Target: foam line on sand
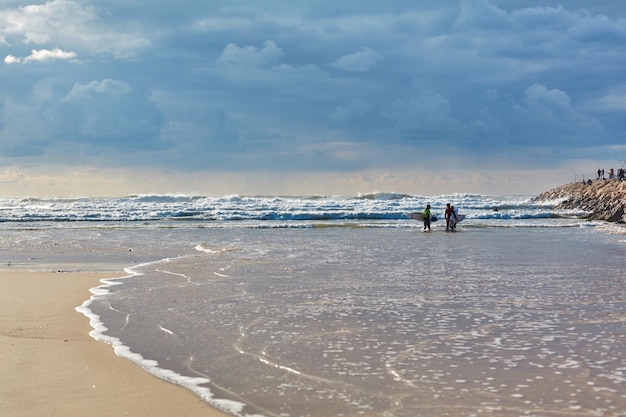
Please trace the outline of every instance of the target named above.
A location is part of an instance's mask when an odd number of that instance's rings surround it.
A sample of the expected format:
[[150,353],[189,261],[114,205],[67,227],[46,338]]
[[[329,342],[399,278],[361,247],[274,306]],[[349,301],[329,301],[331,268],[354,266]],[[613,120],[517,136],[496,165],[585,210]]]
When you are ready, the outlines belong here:
[[92,417],[133,416],[169,417],[174,416],[199,417],[223,417],[227,415],[209,406],[190,391],[152,376],[130,361],[117,356],[110,345],[95,340],[89,336],[89,320],[74,309],[90,297],[89,289],[98,286],[100,279],[114,277],[110,275],[89,273],[5,272],[0,273],[0,416],[22,417],[41,416],[75,417],[88,415]]

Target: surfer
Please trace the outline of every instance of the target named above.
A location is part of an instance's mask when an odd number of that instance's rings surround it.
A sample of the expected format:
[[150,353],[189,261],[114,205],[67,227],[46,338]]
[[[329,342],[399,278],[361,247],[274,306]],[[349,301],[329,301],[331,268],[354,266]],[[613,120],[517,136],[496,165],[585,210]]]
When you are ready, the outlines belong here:
[[454,211],[450,203],[447,203],[444,215],[446,223],[446,231],[449,231],[451,226],[452,215],[454,214]]
[[452,212],[450,222],[451,230],[454,231],[458,222],[458,216],[457,218],[458,209],[454,209],[456,208],[453,206],[451,206]]
[[431,207],[429,203],[424,210],[423,213],[423,221],[424,225],[423,230],[426,231],[426,230],[430,231],[431,229]]

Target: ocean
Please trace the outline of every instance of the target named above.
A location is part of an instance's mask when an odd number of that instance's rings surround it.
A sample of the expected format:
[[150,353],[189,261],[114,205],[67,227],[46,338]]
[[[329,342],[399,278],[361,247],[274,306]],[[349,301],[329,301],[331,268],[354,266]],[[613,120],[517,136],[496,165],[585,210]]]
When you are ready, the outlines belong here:
[[[332,416],[620,416],[626,408],[626,231],[623,225],[581,220],[579,212],[554,209],[556,202],[533,202],[529,196],[442,195],[432,196],[375,193],[355,196],[130,196],[119,198],[0,199],[0,261],[2,270],[93,271],[120,272],[120,278],[103,282],[77,310],[92,319],[92,337],[112,345],[118,355],[128,358],[156,376],[190,389],[206,402],[235,416],[327,417]],[[467,218],[453,232],[446,232],[442,212],[449,201]],[[422,233],[422,225],[407,214],[422,210],[427,203],[438,217],[430,233]]]

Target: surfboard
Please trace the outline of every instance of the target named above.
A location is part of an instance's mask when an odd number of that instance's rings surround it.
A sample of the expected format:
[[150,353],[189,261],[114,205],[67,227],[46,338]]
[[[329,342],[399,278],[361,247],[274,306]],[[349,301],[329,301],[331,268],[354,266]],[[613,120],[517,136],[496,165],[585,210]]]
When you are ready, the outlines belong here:
[[466,218],[466,216],[462,214],[456,214],[456,216],[451,218],[449,224],[450,227],[454,228],[456,225],[457,224],[462,221]]
[[[422,221],[424,220],[424,217],[422,212],[414,212],[416,213],[411,213],[407,216],[410,218],[415,220]],[[431,222],[435,222],[438,220],[436,216],[432,215],[431,216]]]
[[[461,214],[458,213],[459,209],[457,208],[455,208],[454,211],[454,213],[456,217],[456,222],[460,222],[464,220],[466,217],[465,215]],[[450,219],[453,220],[454,220],[454,218]],[[445,213],[444,216],[445,218]]]

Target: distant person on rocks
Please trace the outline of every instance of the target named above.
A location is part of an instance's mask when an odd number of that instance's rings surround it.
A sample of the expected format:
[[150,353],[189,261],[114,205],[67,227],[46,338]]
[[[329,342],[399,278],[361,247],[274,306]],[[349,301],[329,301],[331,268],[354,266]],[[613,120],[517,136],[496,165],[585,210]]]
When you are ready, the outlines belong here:
[[601,179],[601,175],[602,171],[601,169],[598,169],[597,174],[597,179]]
[[619,168],[621,169],[618,169],[618,174],[617,172],[618,179],[619,181],[623,181],[625,178],[625,170],[623,168]]
[[612,167],[609,171],[609,179],[613,179],[614,177],[614,170]]

